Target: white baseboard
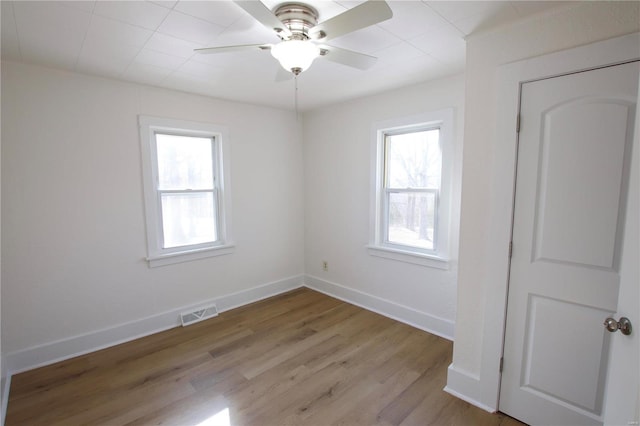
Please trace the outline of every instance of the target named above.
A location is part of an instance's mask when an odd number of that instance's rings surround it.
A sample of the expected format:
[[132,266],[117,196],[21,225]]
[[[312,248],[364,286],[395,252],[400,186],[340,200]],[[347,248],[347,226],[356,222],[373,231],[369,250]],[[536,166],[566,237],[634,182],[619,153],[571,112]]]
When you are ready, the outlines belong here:
[[216,303],[219,313],[301,287],[303,286],[303,276],[299,275],[205,301],[200,301],[197,305],[180,307],[176,309],[149,317],[100,330],[89,333],[68,338],[4,355],[3,373],[8,376],[68,359],[170,329],[180,325],[179,314],[197,307]]
[[454,321],[443,319],[381,298],[309,275],[304,275],[304,285],[309,288],[377,313],[439,336],[449,340],[453,340],[454,332]]
[[443,390],[448,393],[475,406],[491,413],[497,412],[494,408],[488,406],[480,402],[481,398],[481,393],[480,378],[466,371],[456,368],[452,363],[448,368],[447,384]]
[[2,389],[1,408],[0,425],[4,426],[8,404],[10,386],[11,382],[11,375],[7,375],[2,377],[0,388]]

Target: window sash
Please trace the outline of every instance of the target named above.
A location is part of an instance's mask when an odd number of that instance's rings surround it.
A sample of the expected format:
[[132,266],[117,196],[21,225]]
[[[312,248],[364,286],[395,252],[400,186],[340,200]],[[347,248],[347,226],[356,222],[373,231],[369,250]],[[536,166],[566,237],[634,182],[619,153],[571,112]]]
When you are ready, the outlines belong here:
[[[434,254],[438,252],[439,224],[439,189],[429,189],[407,188],[403,189],[395,188],[383,188],[382,207],[380,235],[382,236],[381,244],[388,247],[396,249],[413,251],[428,254]],[[390,202],[391,194],[433,194],[434,205],[433,208],[433,232],[432,249],[430,249],[414,245],[406,244],[390,241],[389,232],[390,234]]]
[[161,191],[184,190],[182,191],[195,190],[212,190],[216,188],[218,180],[219,165],[218,164],[218,142],[216,137],[212,135],[203,135],[199,133],[191,131],[178,132],[174,131],[155,130],[153,133],[153,142],[151,148],[151,153],[153,160],[153,176],[156,187],[156,190],[160,191],[159,161],[156,136],[160,135],[206,138],[210,140],[211,146],[211,159],[213,180],[210,187],[200,187],[196,189],[186,187],[181,189],[165,189]]
[[[160,249],[165,252],[177,251],[181,251],[186,248],[193,249],[197,249],[209,247],[222,244],[219,224],[220,224],[219,203],[218,199],[219,191],[215,188],[208,190],[157,190],[157,206],[159,217],[158,229],[160,240]],[[213,240],[194,244],[188,244],[169,247],[166,247],[166,238],[164,230],[165,224],[165,211],[162,202],[163,194],[198,194],[200,193],[211,193],[212,197],[213,225],[215,237]]]
[[[442,137],[441,139],[442,130],[440,125],[435,125],[427,126],[421,125],[423,126],[416,126],[409,129],[387,130],[382,133],[383,142],[382,153],[383,172],[382,185],[385,188],[393,188],[389,185],[390,173],[389,154],[391,142],[391,137],[415,133],[430,132],[428,131],[438,130],[439,134],[438,141],[440,152],[440,159],[441,167],[439,181],[441,184],[442,176]],[[430,188],[427,186],[411,186],[413,187],[401,188],[396,189],[419,188],[424,188],[422,189]]]

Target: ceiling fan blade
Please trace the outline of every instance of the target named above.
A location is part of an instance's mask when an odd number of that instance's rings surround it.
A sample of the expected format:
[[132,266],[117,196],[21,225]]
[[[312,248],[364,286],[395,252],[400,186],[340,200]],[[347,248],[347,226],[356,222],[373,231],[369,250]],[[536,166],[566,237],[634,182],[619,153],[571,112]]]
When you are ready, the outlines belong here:
[[291,36],[290,30],[277,18],[275,14],[260,1],[255,0],[251,1],[241,0],[234,0],[234,2],[252,16],[264,26],[275,31],[282,39]]
[[321,52],[326,52],[321,57],[328,60],[362,70],[366,70],[372,67],[376,63],[377,58],[369,55],[344,49],[326,45],[320,45]]
[[271,49],[272,45],[270,44],[250,44],[248,45],[241,45],[225,46],[193,49],[195,50],[193,51],[203,54],[227,53],[228,52],[243,51],[259,49],[262,50],[267,50]]
[[391,18],[393,14],[392,10],[386,2],[382,0],[369,0],[361,4],[321,23],[315,26],[308,31],[311,38],[326,41],[363,28],[376,24]]

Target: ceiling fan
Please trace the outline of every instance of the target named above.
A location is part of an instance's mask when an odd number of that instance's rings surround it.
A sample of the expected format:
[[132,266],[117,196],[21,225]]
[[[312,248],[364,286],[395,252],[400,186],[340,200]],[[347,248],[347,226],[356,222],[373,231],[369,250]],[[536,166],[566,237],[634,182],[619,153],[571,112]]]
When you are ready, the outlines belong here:
[[364,70],[374,65],[378,58],[372,56],[328,45],[325,42],[349,33],[381,22],[391,18],[393,14],[385,0],[369,0],[323,22],[318,23],[318,12],[311,6],[297,2],[287,2],[275,7],[272,11],[260,1],[235,0],[234,2],[266,27],[273,30],[281,40],[278,44],[256,44],[214,47],[195,49],[199,53],[211,54],[245,50],[256,50],[269,51],[280,63],[284,69],[296,76],[308,69],[316,57],[322,57],[334,62]]

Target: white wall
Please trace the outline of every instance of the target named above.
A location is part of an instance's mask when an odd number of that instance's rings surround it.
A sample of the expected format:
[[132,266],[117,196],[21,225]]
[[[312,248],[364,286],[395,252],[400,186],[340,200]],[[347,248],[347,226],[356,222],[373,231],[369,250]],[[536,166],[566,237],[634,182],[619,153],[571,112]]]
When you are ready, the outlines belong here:
[[[301,129],[292,112],[223,101],[145,86],[14,63],[2,63],[2,261],[2,352],[11,354],[125,324],[273,282],[303,274],[303,185]],[[146,253],[139,135],[137,125],[138,114],[219,124],[229,128],[231,151],[232,225],[236,249],[234,254],[149,269],[145,260]]]
[[[371,306],[379,302],[379,310],[450,338],[455,317],[460,174],[464,87],[463,76],[456,76],[320,109],[304,114],[305,227],[305,269],[307,280],[320,289],[352,301]],[[366,249],[369,239],[371,152],[373,123],[442,109],[450,107],[455,108],[454,134],[454,167],[451,242],[451,268],[447,271],[371,256]],[[328,271],[323,271],[321,263],[325,260],[329,263]],[[423,320],[406,320],[412,313]]]
[[485,348],[484,331],[496,326],[486,319],[485,305],[494,296],[486,291],[492,287],[490,265],[505,263],[508,244],[492,239],[492,228],[506,225],[493,223],[492,218],[509,207],[511,200],[509,191],[503,191],[504,176],[493,174],[499,167],[495,162],[497,144],[495,130],[497,121],[496,96],[497,89],[496,74],[500,65],[597,41],[640,30],[640,2],[580,2],[489,33],[472,36],[467,39],[466,99],[465,104],[465,137],[464,146],[460,257],[456,327],[453,362],[454,370],[467,378],[466,382],[457,380],[462,378],[449,376],[448,385],[461,391],[468,385],[466,398],[489,408],[495,408],[495,394],[483,395],[483,384],[489,376],[495,376],[497,371],[482,371],[482,356]]

